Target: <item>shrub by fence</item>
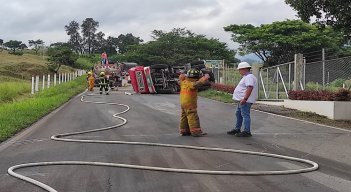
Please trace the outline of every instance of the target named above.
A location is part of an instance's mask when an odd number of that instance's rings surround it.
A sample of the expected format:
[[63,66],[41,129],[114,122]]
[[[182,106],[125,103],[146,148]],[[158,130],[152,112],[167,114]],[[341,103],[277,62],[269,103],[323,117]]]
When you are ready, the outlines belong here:
[[324,91],[304,91],[300,90],[296,91],[289,91],[288,96],[289,94],[289,99],[294,100],[305,100],[324,101],[351,101],[351,94],[350,90],[342,89],[340,89],[340,90],[336,92]]
[[212,83],[211,86],[211,88],[215,90],[224,92],[232,94],[234,92],[235,86],[231,85],[227,85],[216,83]]

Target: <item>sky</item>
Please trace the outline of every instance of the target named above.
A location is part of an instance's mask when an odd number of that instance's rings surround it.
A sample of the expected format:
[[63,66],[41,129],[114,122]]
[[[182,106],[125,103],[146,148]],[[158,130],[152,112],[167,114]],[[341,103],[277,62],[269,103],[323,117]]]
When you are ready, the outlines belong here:
[[66,42],[69,37],[66,33],[64,27],[74,20],[81,24],[85,18],[92,18],[99,23],[98,31],[102,31],[107,36],[112,36],[117,37],[121,34],[131,33],[135,36],[139,37],[146,42],[152,40],[151,35],[151,31],[156,30],[162,30],[167,32],[174,28],[185,28],[197,34],[205,35],[209,38],[215,38],[223,42],[227,43],[229,48],[234,49],[239,46],[232,41],[230,33],[224,31],[223,27],[233,24],[252,24],[256,26],[289,19],[297,19],[295,11],[281,0],[107,0],[103,1],[97,0],[0,0],[0,38],[6,42],[10,40],[20,40],[28,45],[28,40],[35,40],[40,39],[44,41],[46,45],[57,42]]

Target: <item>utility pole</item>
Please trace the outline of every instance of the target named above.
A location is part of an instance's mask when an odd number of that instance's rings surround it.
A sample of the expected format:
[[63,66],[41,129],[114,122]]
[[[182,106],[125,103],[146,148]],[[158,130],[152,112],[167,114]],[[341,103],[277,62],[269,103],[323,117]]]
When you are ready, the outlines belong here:
[[322,70],[323,76],[323,91],[325,88],[325,50],[323,47],[322,52],[322,69],[323,71]]
[[41,45],[42,51],[42,58],[44,61],[44,43],[43,41]]

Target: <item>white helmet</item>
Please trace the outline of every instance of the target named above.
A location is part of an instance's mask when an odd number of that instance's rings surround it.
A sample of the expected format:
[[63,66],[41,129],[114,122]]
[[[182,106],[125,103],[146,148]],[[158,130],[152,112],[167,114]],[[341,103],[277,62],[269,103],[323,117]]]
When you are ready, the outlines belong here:
[[245,62],[242,62],[238,64],[238,68],[236,69],[250,68],[251,68],[251,65],[249,63]]

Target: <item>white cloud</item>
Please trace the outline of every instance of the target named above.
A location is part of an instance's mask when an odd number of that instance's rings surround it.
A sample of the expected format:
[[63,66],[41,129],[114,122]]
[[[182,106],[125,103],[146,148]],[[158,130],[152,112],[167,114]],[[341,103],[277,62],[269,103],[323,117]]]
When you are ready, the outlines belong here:
[[87,17],[91,17],[100,23],[99,31],[103,31],[106,35],[117,36],[120,34],[131,33],[142,38],[146,41],[151,40],[150,36],[152,30],[156,29],[169,31],[173,28],[184,27],[196,33],[219,39],[229,44],[231,48],[235,47],[234,43],[230,41],[230,33],[224,32],[223,27],[233,24],[246,24],[248,23],[256,25],[295,18],[296,13],[290,7],[280,0],[245,0],[241,1],[225,0],[117,0],[107,0],[103,1],[93,0],[25,0],[0,0],[0,38],[6,41],[13,39],[22,41],[27,44],[29,39],[41,39],[48,43],[62,41],[66,41],[68,37],[63,29],[70,21],[75,20],[80,23]]

